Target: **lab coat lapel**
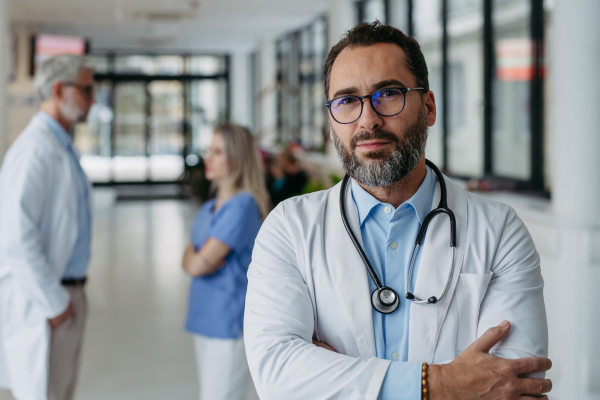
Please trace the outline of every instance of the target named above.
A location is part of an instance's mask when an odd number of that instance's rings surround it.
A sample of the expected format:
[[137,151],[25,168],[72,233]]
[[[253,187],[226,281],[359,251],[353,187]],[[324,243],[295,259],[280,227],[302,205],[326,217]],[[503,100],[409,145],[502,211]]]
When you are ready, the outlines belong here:
[[[459,277],[462,265],[467,231],[467,201],[466,194],[463,189],[449,179],[445,178],[448,195],[448,206],[455,213],[457,228],[457,243],[453,266],[453,277],[447,294],[442,301],[434,305],[412,304],[410,309],[409,350],[408,360],[414,362],[432,362],[434,357],[440,331],[443,323]],[[424,299],[442,294],[447,281],[452,262],[452,253],[450,245],[450,227],[449,218],[444,214],[439,214],[430,222],[422,248],[421,258],[415,285],[415,295]],[[432,209],[437,208],[440,198],[440,187],[438,182],[434,194]]]
[[[334,288],[339,298],[340,303],[353,334],[361,357],[366,358],[376,357],[376,354],[369,286],[366,269],[343,224],[340,213],[339,198],[341,184],[337,184],[329,193],[325,218],[324,230],[326,259],[331,275]],[[348,183],[345,204],[349,224],[362,247],[362,240],[357,209],[352,197],[349,184]]]

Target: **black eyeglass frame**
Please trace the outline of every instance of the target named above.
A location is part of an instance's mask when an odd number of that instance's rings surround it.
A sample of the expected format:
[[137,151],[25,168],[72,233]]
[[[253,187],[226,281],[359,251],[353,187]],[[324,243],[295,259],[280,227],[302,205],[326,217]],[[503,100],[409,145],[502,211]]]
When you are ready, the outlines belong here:
[[[405,107],[406,101],[406,93],[413,90],[422,91],[426,89],[419,87],[414,88],[398,87],[391,87],[389,88],[384,88],[376,91],[369,95],[362,96],[348,95],[339,96],[326,102],[325,105],[328,109],[331,116],[335,121],[341,124],[350,124],[356,122],[362,115],[364,107],[364,99],[369,99],[369,102],[373,110],[379,115],[385,117],[389,117],[397,115],[401,113]],[[387,90],[393,90],[401,90],[404,97],[404,102],[402,108],[399,112],[392,114],[388,115],[382,114],[378,112],[373,104],[373,96],[378,93]],[[361,109],[358,117],[354,120],[350,122],[341,122],[336,119],[332,112],[331,107],[332,102],[341,98],[346,98],[351,97],[358,99],[361,105]]]
[[81,91],[85,96],[89,98],[93,97],[95,93],[95,89],[93,85],[84,85],[73,82],[62,82],[63,86],[73,87]]

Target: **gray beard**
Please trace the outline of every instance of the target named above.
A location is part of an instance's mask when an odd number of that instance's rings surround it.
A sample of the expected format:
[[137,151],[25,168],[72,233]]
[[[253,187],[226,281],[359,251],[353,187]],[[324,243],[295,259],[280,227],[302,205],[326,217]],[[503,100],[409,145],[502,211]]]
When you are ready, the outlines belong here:
[[[418,121],[406,129],[401,145],[396,136],[390,132],[379,130],[371,132],[364,131],[354,136],[351,141],[349,150],[341,142],[333,129],[333,141],[344,170],[347,174],[366,187],[385,187],[401,180],[412,173],[424,153],[428,134],[427,117],[423,106],[419,113]],[[357,156],[354,150],[358,141],[368,140],[369,139],[387,139],[396,143],[395,149],[388,155],[381,151],[374,151],[366,154],[367,160],[362,159]]]
[[86,121],[87,116],[85,111],[75,104],[75,102],[69,99],[61,105],[60,110],[62,117],[73,124],[81,123]]

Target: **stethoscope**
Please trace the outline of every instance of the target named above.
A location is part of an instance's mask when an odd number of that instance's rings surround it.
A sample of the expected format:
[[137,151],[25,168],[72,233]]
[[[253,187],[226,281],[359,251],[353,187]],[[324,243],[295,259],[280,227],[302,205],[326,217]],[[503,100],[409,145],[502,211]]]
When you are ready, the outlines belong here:
[[[426,159],[426,165],[432,169],[436,176],[440,185],[441,197],[438,207],[427,214],[417,235],[415,247],[412,257],[408,275],[406,298],[417,304],[435,304],[442,300],[448,291],[453,277],[453,271],[456,242],[456,222],[454,214],[452,210],[448,208],[447,201],[447,194],[445,180],[439,169],[430,161]],[[429,224],[433,218],[440,213],[446,213],[450,220],[450,244],[452,251],[452,262],[446,285],[440,297],[432,296],[427,299],[422,299],[414,295],[411,291],[411,284],[414,265],[419,247],[421,246]],[[347,173],[342,182],[340,194],[340,206],[342,221],[368,272],[376,287],[371,296],[371,301],[374,309],[383,314],[389,314],[394,312],[399,306],[399,296],[395,290],[382,284],[348,223],[345,210],[345,198],[347,185],[350,178]]]

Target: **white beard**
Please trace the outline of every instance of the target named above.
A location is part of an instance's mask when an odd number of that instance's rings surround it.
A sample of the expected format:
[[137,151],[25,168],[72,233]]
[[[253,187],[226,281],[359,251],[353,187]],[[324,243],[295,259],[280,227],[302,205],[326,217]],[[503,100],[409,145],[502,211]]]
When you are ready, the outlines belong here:
[[72,123],[72,124],[76,124],[81,122],[85,122],[87,118],[87,114],[86,111],[77,105],[70,99],[61,104],[60,109],[63,118]]

